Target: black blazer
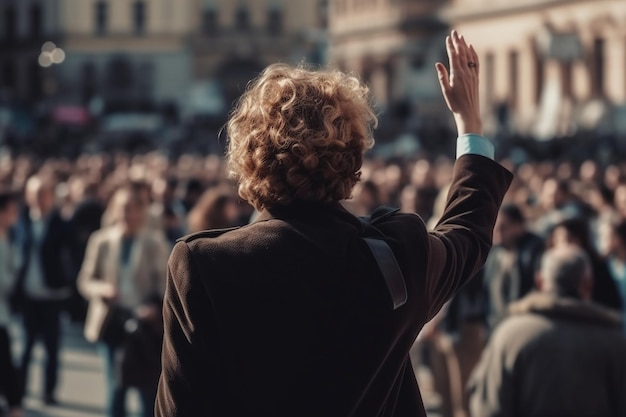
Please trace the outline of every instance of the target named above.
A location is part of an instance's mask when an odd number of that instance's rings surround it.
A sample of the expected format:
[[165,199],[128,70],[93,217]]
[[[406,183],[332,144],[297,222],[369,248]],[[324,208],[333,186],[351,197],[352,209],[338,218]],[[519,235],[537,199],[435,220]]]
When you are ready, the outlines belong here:
[[492,230],[501,202],[513,175],[492,160],[472,154],[457,159],[446,211],[434,232],[428,232],[421,218],[414,214],[394,214],[376,224],[393,250],[404,275],[408,293],[408,302],[394,311],[384,280],[360,236],[360,221],[338,205],[297,204],[264,212],[258,222],[235,230],[202,232],[185,238],[176,245],[170,258],[164,308],[165,335],[163,349],[163,366],[156,406],[156,417],[211,416],[425,416],[408,352],[421,328],[481,267],[491,246]]
[[[51,289],[60,289],[71,285],[74,273],[73,250],[75,243],[73,231],[69,223],[62,218],[58,210],[54,210],[47,220],[46,228],[39,253],[45,285]],[[32,253],[31,249],[33,244],[32,221],[26,210],[22,219],[23,233],[21,245],[22,257],[22,264],[18,270],[17,283],[18,292],[22,293]]]

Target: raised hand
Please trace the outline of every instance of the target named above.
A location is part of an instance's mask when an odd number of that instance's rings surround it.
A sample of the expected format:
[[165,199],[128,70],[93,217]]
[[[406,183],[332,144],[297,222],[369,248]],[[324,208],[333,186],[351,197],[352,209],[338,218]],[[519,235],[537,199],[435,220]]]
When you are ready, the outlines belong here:
[[449,60],[450,73],[440,61],[435,64],[442,92],[448,107],[454,116],[459,136],[468,133],[482,134],[482,121],[480,115],[478,86],[479,74],[479,60],[473,46],[467,44],[464,38],[454,29],[450,36],[446,36],[446,47]]

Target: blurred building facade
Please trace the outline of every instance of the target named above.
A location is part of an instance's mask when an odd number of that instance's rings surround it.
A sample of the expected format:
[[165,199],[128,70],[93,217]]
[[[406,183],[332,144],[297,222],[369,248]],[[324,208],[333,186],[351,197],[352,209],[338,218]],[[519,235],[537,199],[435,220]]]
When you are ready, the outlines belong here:
[[0,0],[0,94],[3,99],[14,100],[20,100],[30,102],[38,100],[44,93],[44,84],[42,80],[42,69],[37,60],[41,46],[46,39],[50,39],[59,32],[58,19],[51,12],[56,10],[56,0],[46,1],[30,1]]
[[[2,85],[12,90],[11,95],[19,101],[32,101],[48,97],[65,104],[84,104],[95,98],[100,98],[108,103],[175,102],[184,100],[182,93],[187,90],[191,72],[191,58],[186,43],[192,11],[191,0],[164,1],[150,0],[0,0],[0,9],[4,30],[2,34]],[[51,41],[64,51],[64,59],[59,65],[41,61],[40,51],[45,41]]]
[[285,0],[194,0],[193,35],[191,41],[191,47],[193,55],[193,75],[197,83],[208,83],[220,90],[214,93],[222,96],[227,107],[240,95],[249,80],[255,76],[266,66],[275,62],[283,62],[294,64],[305,62],[319,64],[324,62],[326,15],[326,1],[314,0],[289,1]]
[[399,106],[401,114],[418,109],[421,116],[441,114],[441,95],[433,63],[444,58],[446,53],[443,42],[448,25],[439,18],[439,11],[445,2],[429,0],[331,0],[329,8],[329,58],[330,64],[342,70],[356,73],[370,85],[377,102],[383,108]]
[[481,59],[481,100],[485,112],[495,115],[492,127],[505,125],[505,128],[546,138],[566,135],[580,128],[611,130],[611,107],[626,105],[626,2],[622,0],[453,0],[444,16],[475,45]]

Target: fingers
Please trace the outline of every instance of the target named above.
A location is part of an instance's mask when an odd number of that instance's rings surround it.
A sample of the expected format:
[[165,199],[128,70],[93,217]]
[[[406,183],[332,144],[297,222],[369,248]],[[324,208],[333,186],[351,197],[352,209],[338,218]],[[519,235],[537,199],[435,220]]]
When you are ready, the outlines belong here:
[[464,40],[458,33],[455,29],[452,32],[452,37],[453,45],[459,58],[460,65],[464,65],[468,60],[468,55],[467,46]]
[[438,74],[438,78],[442,92],[445,97],[450,87],[448,73],[446,68],[442,63],[438,62],[435,65]]
[[471,58],[475,65],[476,72],[478,72],[480,68],[480,64],[478,55],[475,50],[473,46],[474,45],[469,45],[469,49]]
[[447,36],[446,39],[446,49],[449,60],[449,68],[453,68],[458,65],[458,58],[457,60],[458,55],[453,43],[451,36]]

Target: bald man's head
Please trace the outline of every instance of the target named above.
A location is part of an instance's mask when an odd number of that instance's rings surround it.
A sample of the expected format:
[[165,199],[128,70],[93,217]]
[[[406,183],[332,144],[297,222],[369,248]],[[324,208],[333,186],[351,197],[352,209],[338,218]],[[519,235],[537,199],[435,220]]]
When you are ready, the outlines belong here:
[[591,264],[587,255],[584,251],[577,247],[572,245],[557,248],[546,251],[542,259],[538,283],[539,289],[543,292],[553,293],[560,296],[574,297],[578,298],[589,299],[591,295],[591,290],[593,286]]

